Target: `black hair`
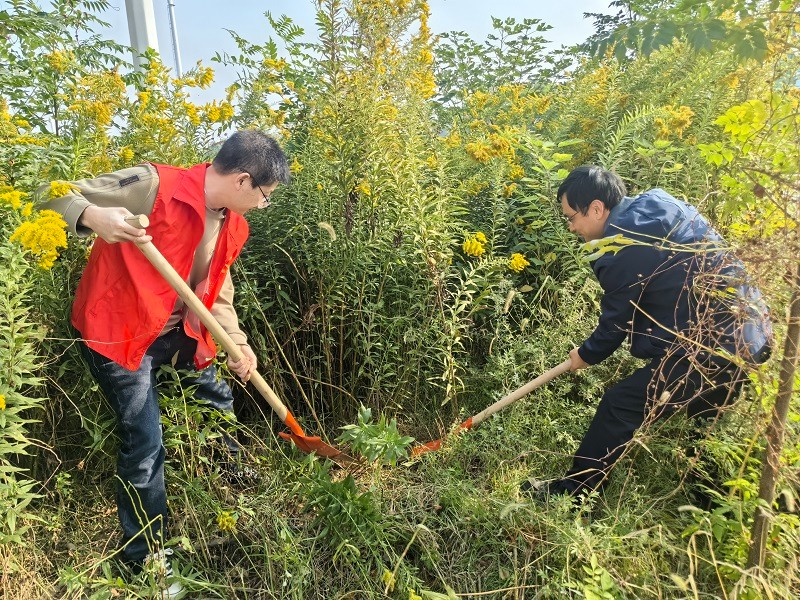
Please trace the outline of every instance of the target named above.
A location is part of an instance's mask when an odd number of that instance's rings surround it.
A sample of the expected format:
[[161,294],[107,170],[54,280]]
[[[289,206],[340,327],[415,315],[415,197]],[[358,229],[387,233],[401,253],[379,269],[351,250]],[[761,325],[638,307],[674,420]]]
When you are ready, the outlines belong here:
[[598,166],[590,165],[585,165],[576,168],[570,172],[558,188],[556,199],[560,202],[565,195],[569,206],[585,215],[590,205],[595,199],[599,199],[609,211],[619,204],[626,194],[625,184],[619,176]]
[[248,173],[251,177],[251,183],[253,187],[278,183],[288,184],[290,180],[290,172],[287,158],[277,141],[265,133],[255,130],[243,130],[234,133],[225,141],[212,161],[212,165],[220,174],[241,173]]

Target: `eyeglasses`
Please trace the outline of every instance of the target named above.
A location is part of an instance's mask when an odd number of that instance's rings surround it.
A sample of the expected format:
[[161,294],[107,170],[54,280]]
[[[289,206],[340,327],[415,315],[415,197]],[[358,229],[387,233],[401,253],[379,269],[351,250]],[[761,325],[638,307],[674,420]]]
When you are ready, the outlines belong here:
[[264,192],[260,185],[255,184],[253,176],[246,172],[242,172],[246,175],[251,179],[253,187],[257,187],[262,195],[262,201],[264,204],[263,206],[259,206],[259,208],[267,208],[270,204],[269,195],[264,193]]
[[576,211],[576,212],[569,216],[565,215],[563,215],[568,224],[572,224],[574,219],[579,215],[577,214],[581,214],[580,211]]
[[256,184],[256,186],[259,190],[262,195],[262,200],[265,204],[264,208],[265,208],[270,205],[269,195],[265,194],[263,190],[260,185]]

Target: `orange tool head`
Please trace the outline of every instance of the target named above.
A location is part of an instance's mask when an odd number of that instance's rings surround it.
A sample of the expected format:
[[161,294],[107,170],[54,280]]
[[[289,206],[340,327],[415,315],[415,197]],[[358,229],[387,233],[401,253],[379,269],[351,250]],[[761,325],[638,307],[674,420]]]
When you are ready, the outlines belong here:
[[282,439],[293,441],[300,450],[308,454],[315,453],[320,456],[327,458],[334,458],[343,453],[337,449],[321,440],[319,436],[306,436],[291,432],[280,432],[279,435]]
[[[411,451],[411,456],[416,457],[424,453],[431,451],[440,450],[443,441],[439,439],[414,447]],[[473,425],[473,418],[471,417],[459,425],[455,432],[471,429]]]

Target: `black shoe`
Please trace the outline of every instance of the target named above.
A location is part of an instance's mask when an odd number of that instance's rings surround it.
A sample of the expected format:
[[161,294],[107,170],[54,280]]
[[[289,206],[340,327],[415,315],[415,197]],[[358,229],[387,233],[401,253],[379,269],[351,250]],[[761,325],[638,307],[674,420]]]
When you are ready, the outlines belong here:
[[717,467],[712,463],[705,463],[689,469],[686,479],[686,488],[688,492],[688,497],[692,501],[693,505],[707,511],[711,511],[715,505],[726,496],[727,492],[716,483],[719,481],[725,481],[724,476],[720,474]]
[[568,509],[569,513],[579,517],[582,524],[586,527],[591,521],[591,505],[585,504],[586,498],[583,494],[577,495],[566,487],[562,480],[552,480],[548,481],[533,479],[529,479],[522,482],[520,486],[520,491],[531,498],[536,503],[552,508],[555,503],[561,504],[561,498],[568,498]]
[[142,559],[124,562],[132,575],[147,584],[156,587],[158,599],[176,599],[181,598],[185,595],[186,591],[179,578],[175,576],[172,564],[173,549],[168,548],[153,552]]
[[241,486],[253,486],[262,481],[261,474],[253,467],[236,460],[234,461],[222,461],[220,465],[222,477],[230,483]]
[[696,507],[709,512],[712,510],[718,500],[724,497],[717,492],[701,485],[690,485],[688,488],[688,496],[692,504]]
[[567,495],[570,493],[563,487],[558,480],[553,480],[549,481],[534,479],[526,479],[520,486],[520,491],[538,502],[549,503],[552,498]]

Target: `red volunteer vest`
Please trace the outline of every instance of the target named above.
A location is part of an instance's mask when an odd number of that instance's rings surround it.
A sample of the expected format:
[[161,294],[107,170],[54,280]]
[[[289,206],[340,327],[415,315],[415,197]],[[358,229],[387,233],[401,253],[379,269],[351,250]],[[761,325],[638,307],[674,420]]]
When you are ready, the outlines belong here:
[[[138,369],[144,354],[161,332],[175,306],[177,294],[132,242],[109,244],[97,237],[77,290],[72,312],[72,322],[90,348],[130,370]],[[147,232],[153,237],[153,244],[186,281],[190,272],[195,250],[201,241],[205,226],[205,205],[204,182],[208,164],[201,164],[187,169],[155,164],[159,178],[159,185]],[[228,270],[241,251],[249,232],[248,224],[241,215],[228,211],[211,260],[207,290],[201,300],[210,310],[218,296]],[[184,321],[186,334],[199,341],[194,361],[198,369],[207,366],[216,354],[216,347],[210,335],[202,324],[197,331]]]

